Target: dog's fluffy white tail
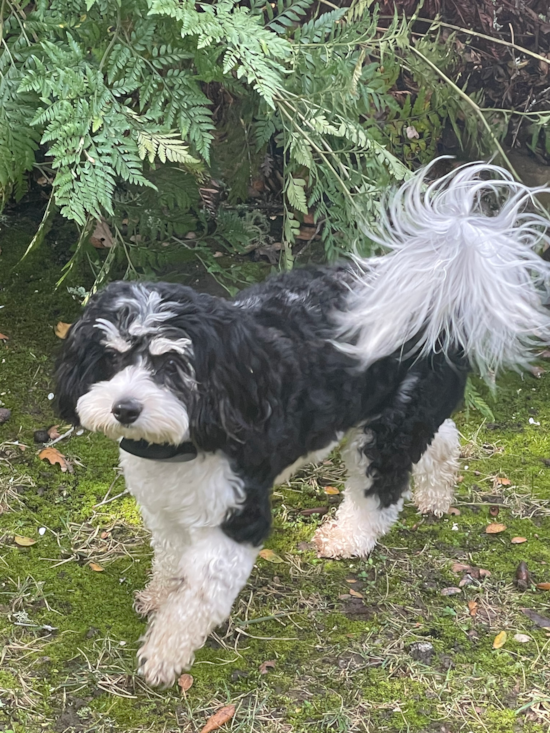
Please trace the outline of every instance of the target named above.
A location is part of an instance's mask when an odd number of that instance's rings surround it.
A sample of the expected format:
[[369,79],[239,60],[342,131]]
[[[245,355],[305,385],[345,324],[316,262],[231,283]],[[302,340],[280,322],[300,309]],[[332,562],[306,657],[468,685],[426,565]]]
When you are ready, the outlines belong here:
[[[550,279],[550,266],[533,249],[545,241],[549,243],[548,230],[550,222],[538,214],[525,212],[526,207],[542,189],[531,189],[515,181],[507,171],[495,165],[476,163],[463,166],[427,185],[425,168],[406,182],[390,201],[374,239],[390,251],[385,256],[359,261],[360,279],[350,295],[346,311],[338,314],[340,334],[348,343],[341,348],[357,357],[366,366],[414,342],[413,352],[422,355],[461,347],[473,366],[487,377],[502,367],[519,367],[529,362],[536,344],[550,340],[550,313],[542,305],[543,288]],[[498,205],[495,212],[488,211],[490,203]]]

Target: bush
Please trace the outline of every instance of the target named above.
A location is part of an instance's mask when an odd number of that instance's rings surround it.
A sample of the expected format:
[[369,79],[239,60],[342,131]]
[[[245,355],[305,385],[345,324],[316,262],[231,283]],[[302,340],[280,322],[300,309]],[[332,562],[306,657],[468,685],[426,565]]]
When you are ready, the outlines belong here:
[[[122,265],[126,277],[149,275],[172,259],[196,255],[229,286],[237,277],[217,265],[211,245],[242,252],[252,237],[267,237],[267,215],[238,208],[248,198],[249,184],[278,167],[283,213],[281,240],[283,266],[292,267],[295,238],[304,215],[318,222],[326,257],[332,258],[358,245],[368,247],[363,231],[376,217],[381,195],[390,183],[405,178],[411,165],[432,159],[443,127],[448,120],[460,136],[487,131],[485,142],[492,150],[499,141],[473,98],[468,97],[451,81],[458,58],[454,44],[429,33],[411,46],[411,23],[396,16],[383,30],[370,0],[356,0],[351,7],[323,11],[315,0],[252,0],[247,6],[231,0],[201,4],[183,0],[42,0],[22,8],[15,2],[2,3],[0,65],[0,200],[23,197],[33,168],[53,188],[46,218],[57,210],[77,224],[81,232],[71,265],[86,251],[100,280]],[[113,240],[103,252],[90,248],[86,242],[100,220]],[[215,204],[218,195],[225,199],[222,209]]]

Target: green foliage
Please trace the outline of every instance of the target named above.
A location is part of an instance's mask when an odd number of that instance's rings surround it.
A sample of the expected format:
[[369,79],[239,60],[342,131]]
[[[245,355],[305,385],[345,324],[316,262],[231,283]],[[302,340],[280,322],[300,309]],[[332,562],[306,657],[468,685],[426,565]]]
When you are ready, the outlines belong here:
[[[253,182],[263,183],[276,158],[277,192],[281,195],[283,265],[293,266],[295,241],[304,216],[314,216],[328,259],[357,248],[367,254],[371,248],[365,233],[376,219],[384,190],[407,176],[410,168],[433,158],[444,126],[451,125],[464,145],[479,138],[481,147],[503,136],[509,116],[481,110],[482,96],[465,101],[454,81],[457,56],[452,36],[444,42],[434,33],[412,43],[409,22],[396,16],[387,29],[381,30],[376,6],[369,0],[356,0],[351,7],[328,10],[313,0],[251,0],[246,6],[235,0],[216,0],[209,5],[183,0],[40,0],[23,8],[9,1],[0,5],[0,205],[13,195],[17,200],[25,193],[33,167],[53,185],[48,217],[57,209],[81,229],[74,258],[87,255],[100,280],[111,272],[133,277],[170,266],[191,252],[219,276],[220,266],[212,255],[221,242],[233,252],[242,252],[243,215],[230,209],[248,200]],[[85,243],[97,220],[106,219],[116,244],[110,251],[95,252]],[[533,119],[533,145],[547,144],[549,119]],[[223,200],[221,208],[202,194],[213,178]],[[479,135],[488,119],[491,135]]]
[[496,420],[493,412],[485,400],[482,398],[470,377],[467,381],[464,396],[466,419],[469,419],[469,413],[471,409],[475,409],[487,420],[493,422]]

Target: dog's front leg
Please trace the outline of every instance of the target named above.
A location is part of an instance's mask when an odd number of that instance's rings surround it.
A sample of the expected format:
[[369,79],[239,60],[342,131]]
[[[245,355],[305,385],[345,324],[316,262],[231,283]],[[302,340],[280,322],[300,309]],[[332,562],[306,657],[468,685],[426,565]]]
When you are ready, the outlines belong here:
[[234,600],[248,579],[259,548],[246,544],[240,544],[226,536],[220,528],[202,528],[193,530],[191,542],[183,551],[179,560],[177,586],[173,588],[155,612],[138,653],[141,673],[149,685],[171,685],[179,673],[192,664],[196,650],[202,647],[211,631],[229,616]]

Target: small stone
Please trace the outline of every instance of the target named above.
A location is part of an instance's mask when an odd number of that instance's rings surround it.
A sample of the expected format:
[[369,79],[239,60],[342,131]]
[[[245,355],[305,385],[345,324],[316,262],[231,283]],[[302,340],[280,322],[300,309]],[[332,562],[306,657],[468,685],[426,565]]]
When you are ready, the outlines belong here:
[[34,438],[35,443],[39,443],[39,444],[48,442],[50,439],[49,435],[47,430],[41,429],[35,431],[33,436]]
[[0,425],[1,425],[5,423],[10,419],[11,415],[11,410],[6,408],[0,408]]
[[40,527],[38,530],[39,535],[42,536],[46,533],[47,530],[46,527]]
[[527,643],[531,641],[531,637],[526,634],[518,633],[516,633],[513,638],[513,640],[519,643]]
[[47,399],[50,401],[52,401],[53,400],[55,396],[54,393],[50,393],[47,395]]
[[419,661],[425,664],[430,664],[433,658],[435,651],[433,645],[429,642],[416,642],[411,645],[409,652],[410,655],[414,660]]

